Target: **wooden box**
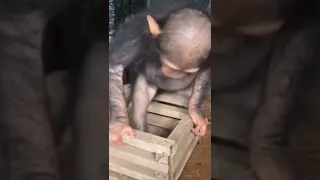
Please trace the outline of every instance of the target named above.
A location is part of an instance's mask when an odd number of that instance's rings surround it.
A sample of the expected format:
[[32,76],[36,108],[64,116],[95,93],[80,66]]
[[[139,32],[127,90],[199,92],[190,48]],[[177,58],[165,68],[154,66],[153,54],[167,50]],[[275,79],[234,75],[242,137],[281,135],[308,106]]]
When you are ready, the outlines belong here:
[[[116,148],[109,144],[109,179],[118,180],[127,180],[131,179],[144,180],[177,180],[181,174],[183,169],[186,164],[198,141],[198,137],[190,130],[193,128],[193,123],[189,116],[186,108],[188,100],[185,97],[169,93],[164,93],[156,96],[153,101],[149,106],[147,119],[150,133],[141,132],[136,130],[136,138],[131,138],[125,135],[123,138],[124,146],[121,148]],[[126,86],[125,89],[127,98],[130,91],[130,86]]]

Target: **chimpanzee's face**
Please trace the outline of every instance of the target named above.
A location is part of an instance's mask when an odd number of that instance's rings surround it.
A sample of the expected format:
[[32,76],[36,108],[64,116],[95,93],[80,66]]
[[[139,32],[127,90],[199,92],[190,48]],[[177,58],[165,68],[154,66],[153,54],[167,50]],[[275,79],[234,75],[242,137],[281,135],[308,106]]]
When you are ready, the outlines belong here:
[[[173,63],[178,61],[171,61],[164,57],[161,58],[162,64],[162,70],[163,74],[171,78],[181,78],[189,74],[197,73],[199,70],[200,69],[198,65],[192,64],[193,65],[180,66],[177,64],[175,64]],[[190,68],[184,68],[186,67],[192,67]]]

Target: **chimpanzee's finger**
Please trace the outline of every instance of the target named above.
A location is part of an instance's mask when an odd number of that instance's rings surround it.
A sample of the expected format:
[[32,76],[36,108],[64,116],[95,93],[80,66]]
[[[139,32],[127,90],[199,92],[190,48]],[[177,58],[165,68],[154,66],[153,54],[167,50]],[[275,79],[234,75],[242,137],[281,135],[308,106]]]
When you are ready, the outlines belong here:
[[122,134],[125,134],[131,137],[135,137],[135,133],[133,129],[129,126],[128,127],[124,127],[126,128],[124,129]]
[[205,136],[207,131],[206,129],[201,128],[199,134],[199,136]]
[[198,125],[199,120],[198,116],[194,115],[192,115],[190,116],[195,125]]
[[135,132],[131,127],[129,133],[129,134],[131,137],[135,137]]
[[111,143],[117,147],[121,147],[123,143],[122,140],[121,136],[119,136],[114,134],[112,135],[111,136]]
[[114,141],[115,146],[118,147],[122,147],[123,145],[123,143],[121,139],[116,140],[118,141]]
[[195,127],[197,128],[192,129],[192,131],[195,135],[199,136],[198,135],[200,131],[200,126]]

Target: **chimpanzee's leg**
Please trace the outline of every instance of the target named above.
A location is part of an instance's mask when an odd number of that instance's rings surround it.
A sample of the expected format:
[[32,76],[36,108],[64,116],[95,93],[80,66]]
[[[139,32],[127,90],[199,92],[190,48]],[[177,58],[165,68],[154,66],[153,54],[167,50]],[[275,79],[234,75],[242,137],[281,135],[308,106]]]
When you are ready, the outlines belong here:
[[156,94],[157,90],[157,87],[148,83],[143,75],[139,75],[135,83],[134,88],[132,106],[132,127],[135,129],[140,130],[146,132],[148,131],[147,126],[147,116],[146,118],[147,110],[148,106],[153,98]]
[[[6,154],[4,157],[7,174],[5,179],[16,180],[28,179],[29,180],[54,180],[58,179],[57,166],[55,150],[47,109],[43,69],[41,57],[41,50],[42,32],[45,24],[43,12],[34,10],[27,10],[20,13],[15,13],[8,11],[9,13],[1,12],[0,23],[0,95],[0,122],[2,136],[0,138],[4,143],[4,150]],[[3,4],[1,1],[0,5],[3,9]],[[19,9],[20,5],[14,5]]]

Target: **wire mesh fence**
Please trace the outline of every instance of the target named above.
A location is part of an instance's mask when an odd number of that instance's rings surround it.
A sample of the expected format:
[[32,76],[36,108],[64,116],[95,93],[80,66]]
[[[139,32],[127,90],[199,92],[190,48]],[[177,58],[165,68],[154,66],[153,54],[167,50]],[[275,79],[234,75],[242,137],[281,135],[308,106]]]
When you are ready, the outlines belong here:
[[164,3],[171,3],[175,1],[180,2],[197,2],[202,4],[205,6],[210,6],[210,4],[211,0],[160,0],[109,0],[109,41],[111,40],[114,35],[115,32],[118,25],[124,21],[127,17],[140,11],[150,6],[157,6]]

